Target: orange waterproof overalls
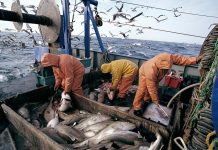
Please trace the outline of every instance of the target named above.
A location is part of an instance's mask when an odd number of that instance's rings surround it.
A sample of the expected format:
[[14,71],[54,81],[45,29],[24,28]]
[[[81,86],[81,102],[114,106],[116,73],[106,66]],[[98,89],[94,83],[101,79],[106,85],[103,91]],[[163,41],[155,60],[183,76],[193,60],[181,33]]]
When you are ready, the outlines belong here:
[[42,66],[46,67],[48,66],[52,66],[55,78],[55,87],[63,86],[62,87],[66,93],[70,93],[68,92],[73,92],[78,94],[83,95],[82,84],[84,72],[84,67],[82,63],[76,58],[70,55],[64,54],[58,55],[47,53],[43,55],[41,60]]

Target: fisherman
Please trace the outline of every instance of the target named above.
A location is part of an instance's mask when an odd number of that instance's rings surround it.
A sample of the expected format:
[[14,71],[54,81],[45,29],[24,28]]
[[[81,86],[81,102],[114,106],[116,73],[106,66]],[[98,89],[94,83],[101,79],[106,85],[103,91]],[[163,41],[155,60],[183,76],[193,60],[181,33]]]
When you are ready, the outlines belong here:
[[126,106],[126,104],[125,97],[133,82],[138,70],[138,68],[136,64],[128,60],[122,59],[118,60],[116,60],[102,65],[101,68],[102,73],[108,73],[112,74],[112,85],[110,88],[109,100],[113,100],[114,96],[114,93],[118,86],[118,85],[120,81],[118,97],[120,105],[121,106]]
[[152,100],[152,102],[158,106],[159,106],[158,90],[158,87],[159,83],[168,72],[170,68],[171,68],[173,64],[178,65],[188,65],[195,64],[199,63],[202,58],[202,56],[193,57],[189,57],[178,55],[166,53],[162,53],[158,55],[147,61],[143,63],[139,70],[139,82],[138,87],[133,103],[134,110],[134,114],[138,116],[142,116],[142,98],[144,98],[144,101],[147,102],[151,100]]
[[76,94],[83,95],[82,84],[84,72],[85,71],[84,68],[83,64],[76,58],[70,55],[64,54],[59,55],[47,53],[46,53],[42,56],[41,61],[41,63],[43,67],[46,67],[51,66],[53,69],[54,74],[55,78],[55,84],[54,89],[56,90],[61,87],[63,88],[64,92],[64,94],[70,94],[71,96],[71,92],[78,93]]

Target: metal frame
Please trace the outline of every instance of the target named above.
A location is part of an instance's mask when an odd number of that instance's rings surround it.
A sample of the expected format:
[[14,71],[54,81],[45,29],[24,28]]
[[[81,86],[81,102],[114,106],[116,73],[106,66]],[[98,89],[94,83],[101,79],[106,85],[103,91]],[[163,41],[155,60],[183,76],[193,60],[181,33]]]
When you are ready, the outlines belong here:
[[[92,11],[90,5],[91,4],[95,6],[99,5],[98,4],[98,1],[92,0],[83,0],[84,6],[85,6],[84,13],[84,27],[85,35],[84,39],[85,49],[85,56],[86,58],[90,58],[90,19],[91,21],[96,34],[101,51],[103,52],[105,51],[104,46],[101,39],[96,23],[95,19],[94,19]],[[70,38],[71,36],[69,28],[69,0],[63,0],[63,20],[62,24],[64,29],[63,32],[63,38],[64,36],[63,44],[61,40],[59,44],[64,45],[65,53],[72,55],[72,51]],[[60,36],[61,38],[61,35]]]
[[91,9],[90,4],[97,6],[98,4],[98,2],[94,0],[84,0],[83,2],[85,6],[84,15],[84,21],[85,37],[84,41],[85,47],[85,57],[88,58],[90,57],[90,19],[91,21],[96,35],[101,51],[103,52],[105,51],[100,35],[97,27],[96,22],[93,16],[92,10]]
[[61,42],[61,45],[64,45],[65,53],[72,55],[71,40],[70,41],[71,37],[71,34],[69,28],[69,19],[70,21],[69,17],[70,19],[69,10],[69,0],[62,0],[63,6],[63,20],[62,24],[63,26],[62,25],[63,29],[63,35],[64,39],[62,44]]

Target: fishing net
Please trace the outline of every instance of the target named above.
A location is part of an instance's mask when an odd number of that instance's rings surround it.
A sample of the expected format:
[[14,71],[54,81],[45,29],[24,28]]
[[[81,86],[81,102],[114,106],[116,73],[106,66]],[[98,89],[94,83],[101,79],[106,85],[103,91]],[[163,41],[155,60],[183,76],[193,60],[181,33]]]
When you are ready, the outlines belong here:
[[[192,99],[192,104],[191,109],[187,118],[186,122],[184,126],[184,133],[186,133],[182,136],[187,140],[185,140],[186,144],[189,140],[192,134],[194,129],[196,129],[197,123],[199,119],[199,115],[201,111],[207,109],[211,109],[211,98],[214,80],[218,66],[218,25],[216,25],[206,38],[201,49],[200,55],[204,55],[199,66],[199,68],[201,76],[201,83],[200,87],[193,92]],[[193,141],[193,136],[192,139]]]

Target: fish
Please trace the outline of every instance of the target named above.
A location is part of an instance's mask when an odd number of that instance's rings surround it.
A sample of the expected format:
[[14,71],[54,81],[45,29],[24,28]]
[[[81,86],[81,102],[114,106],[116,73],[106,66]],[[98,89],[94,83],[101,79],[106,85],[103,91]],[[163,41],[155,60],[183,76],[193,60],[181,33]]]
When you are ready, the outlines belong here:
[[24,106],[18,109],[18,114],[19,114],[25,119],[29,122],[30,122],[30,113],[28,109],[27,109],[25,105]]
[[120,110],[120,111],[127,112],[130,110],[130,107],[126,107],[114,106],[108,106],[108,107]]
[[42,129],[41,130],[41,131],[55,141],[60,144],[67,144],[67,141],[63,139],[58,135],[56,130],[53,128],[44,128]]
[[72,103],[71,105],[71,101],[64,99],[62,99],[60,107],[59,106],[58,110],[64,112],[62,111],[67,111],[68,109],[73,108]]
[[133,145],[134,144],[134,140],[137,140],[138,138],[138,134],[134,132],[130,131],[117,131],[113,133],[112,134],[108,133],[101,137],[103,138],[99,139],[95,139],[92,141],[90,141],[90,143],[97,144],[101,142],[102,141],[106,140],[113,141],[117,141],[122,142],[124,143]]
[[[92,145],[99,144],[101,141],[109,139],[110,141],[113,137],[109,136],[117,132],[123,131],[127,131],[132,130],[136,128],[135,124],[127,122],[117,121],[115,122],[114,122],[101,131],[95,136],[88,139],[82,142],[75,144],[73,144],[74,148],[82,147],[86,145],[90,146]],[[120,140],[124,140],[122,138],[124,135],[124,133],[119,133],[121,134],[120,136],[116,135],[116,136],[120,137]],[[134,135],[130,135],[132,140],[134,137]],[[136,135],[138,135],[137,133]],[[138,139],[138,136],[137,137]],[[124,141],[125,143],[125,140]]]
[[103,129],[109,125],[113,123],[113,121],[109,120],[106,121],[94,124],[90,126],[89,126],[83,130],[84,133],[86,137],[90,137],[94,136]]
[[95,96],[96,98],[96,93],[94,92],[90,92],[89,97],[90,100],[95,100],[96,99]]
[[65,120],[60,123],[66,125],[71,125],[75,123],[75,122],[79,122],[81,120],[90,116],[91,115],[87,112],[88,113],[81,112],[83,113],[79,112],[76,112],[76,113],[69,115],[63,118]]
[[86,138],[90,138],[96,135],[95,132],[91,131],[86,131],[88,132],[84,132],[84,134]]
[[43,125],[42,126],[42,121],[39,119],[35,119],[31,121],[31,124],[38,129],[40,129]]
[[120,150],[147,150],[147,147],[142,147],[138,145],[133,146],[131,145],[125,145],[125,146],[119,149]]
[[107,142],[104,142],[100,144],[94,146],[88,149],[91,150],[97,150],[104,149],[108,149],[112,150],[113,149],[112,144],[113,146],[113,142],[105,141]]
[[55,118],[54,118],[48,122],[47,127],[49,127],[54,128],[59,122],[59,120],[58,113],[55,113]]
[[152,142],[148,150],[154,150],[159,149],[161,145],[161,141],[162,139],[161,135],[157,132],[156,134],[156,138],[158,138],[153,142]]
[[[67,150],[73,150],[74,148],[72,144],[61,144],[61,146],[62,146]],[[86,146],[82,147],[80,147],[79,150],[87,150],[89,148]]]
[[54,99],[51,99],[49,105],[48,106],[44,112],[44,117],[47,122],[48,122],[54,118],[55,116],[55,111],[53,109],[53,104],[52,100]]
[[106,115],[100,114],[96,114],[92,115],[88,118],[81,120],[81,122],[76,126],[74,127],[80,130],[84,130],[82,129],[86,128],[91,125],[101,122],[108,120],[112,119],[111,118],[111,117]]
[[105,96],[104,92],[102,92],[98,94],[98,99],[97,100],[99,103],[103,103],[104,102],[104,98]]
[[54,127],[54,128],[58,133],[60,136],[67,140],[76,141],[74,140],[80,141],[78,142],[84,141],[85,137],[85,136],[82,132],[75,128],[70,127],[62,124],[59,124]]
[[37,117],[43,116],[44,111],[45,111],[49,104],[49,102],[46,102],[42,104],[38,104],[36,107],[32,108],[31,107],[31,112],[32,118],[37,119],[39,118]]

